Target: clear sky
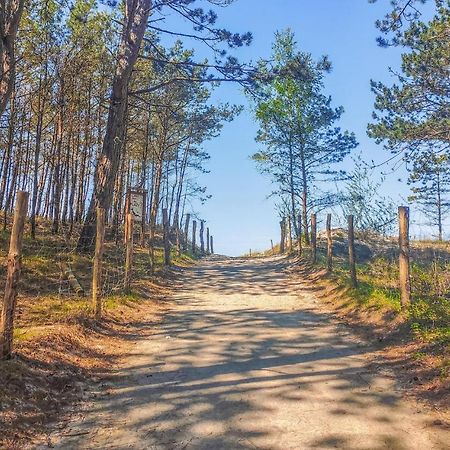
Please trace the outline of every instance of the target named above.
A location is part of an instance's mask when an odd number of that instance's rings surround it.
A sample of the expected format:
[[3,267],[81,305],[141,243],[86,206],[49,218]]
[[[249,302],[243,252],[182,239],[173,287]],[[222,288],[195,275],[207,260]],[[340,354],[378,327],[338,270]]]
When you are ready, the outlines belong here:
[[[333,71],[326,79],[326,92],[332,96],[335,106],[343,105],[346,111],[340,124],[342,128],[355,132],[360,145],[356,152],[362,151],[365,160],[380,162],[389,158],[389,154],[366,136],[366,128],[373,110],[373,95],[370,90],[369,79],[387,82],[394,81],[387,67],[398,67],[400,60],[400,50],[395,48],[383,49],[378,47],[375,40],[379,33],[373,24],[389,10],[389,0],[380,0],[375,4],[370,4],[365,0],[237,0],[230,6],[219,10],[219,25],[237,32],[251,31],[255,39],[249,48],[239,49],[235,53],[241,61],[256,60],[261,57],[269,57],[275,32],[289,27],[294,31],[300,49],[311,53],[317,58],[324,54],[328,55],[333,64]],[[225,83],[215,92],[214,99],[245,105],[246,109],[234,122],[225,125],[221,136],[206,144],[205,148],[211,154],[210,173],[201,177],[200,182],[207,186],[212,198],[206,205],[195,207],[201,216],[205,218],[215,238],[215,252],[228,255],[239,255],[251,250],[270,248],[270,239],[278,242],[279,230],[278,219],[272,200],[265,199],[272,189],[269,181],[258,173],[249,157],[259,148],[254,139],[257,128],[247,104],[246,100],[238,86]],[[400,204],[408,191],[401,170],[388,177],[383,189]],[[172,30],[178,21],[174,18],[167,18]],[[351,161],[346,161],[344,167],[351,168]],[[187,47],[195,47],[194,43],[185,42]]]

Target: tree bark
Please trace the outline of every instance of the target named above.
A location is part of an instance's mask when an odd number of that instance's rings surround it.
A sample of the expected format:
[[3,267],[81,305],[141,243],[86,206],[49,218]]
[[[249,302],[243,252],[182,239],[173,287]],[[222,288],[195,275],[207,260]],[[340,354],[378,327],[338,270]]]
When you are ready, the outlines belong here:
[[0,17],[0,116],[4,113],[14,87],[16,62],[15,55],[15,43],[18,29],[23,10],[25,0],[1,0],[0,3],[1,12]]
[[89,206],[87,216],[80,237],[78,245],[78,249],[91,250],[95,236],[95,223],[96,219],[95,212],[96,207],[104,208],[108,212],[111,206],[114,187],[123,149],[123,140],[125,131],[127,102],[127,92],[132,73],[145,32],[152,3],[152,0],[125,0],[125,13],[124,28],[119,49],[115,76],[113,82],[106,131],[102,149],[97,162],[94,183],[94,189]]
[[328,214],[327,217],[326,225],[327,243],[327,271],[330,272],[332,271],[332,262],[333,246],[332,242],[331,223],[331,218],[332,218],[331,214]]
[[105,211],[99,207],[97,210],[97,223],[96,244],[93,265],[92,292],[92,301],[95,318],[100,321],[102,313],[102,301],[101,297],[102,293],[102,269],[104,246],[105,222]]
[[315,264],[317,259],[317,218],[316,214],[311,214],[311,261],[314,265]]
[[6,284],[5,284],[3,305],[0,318],[0,360],[5,360],[11,358],[12,351],[14,320],[19,281],[21,272],[23,234],[28,204],[28,193],[24,192],[19,192],[17,198],[17,202],[11,236],[8,256]]

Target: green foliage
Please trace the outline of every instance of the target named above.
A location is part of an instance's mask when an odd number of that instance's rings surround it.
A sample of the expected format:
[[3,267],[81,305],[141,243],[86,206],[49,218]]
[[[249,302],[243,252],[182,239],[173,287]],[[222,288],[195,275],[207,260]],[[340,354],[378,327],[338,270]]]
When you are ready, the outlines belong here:
[[[347,304],[357,308],[378,310],[392,313],[399,316],[410,325],[412,331],[416,337],[428,343],[446,346],[450,344],[450,301],[448,294],[450,287],[450,263],[438,262],[435,258],[423,257],[411,265],[411,283],[413,290],[413,300],[407,311],[402,311],[398,286],[399,273],[397,257],[389,258],[380,254],[364,264],[357,264],[358,288],[353,288],[350,283],[348,266],[345,258],[334,257],[334,263],[333,274],[339,285],[346,288]],[[326,268],[326,259],[323,253],[319,258],[320,265]]]
[[450,26],[450,1],[437,2],[437,11],[435,17],[428,23],[421,22],[416,15],[407,29],[403,31],[398,30],[397,44],[408,49],[402,56],[402,70],[400,74],[395,74],[399,83],[389,87],[381,83],[372,81],[372,89],[376,96],[374,122],[368,126],[369,135],[379,142],[384,142],[387,148],[394,151],[404,150],[406,158],[424,149],[435,151],[444,150],[448,147],[449,137],[448,131],[450,124],[450,79],[448,71],[448,62],[450,58],[450,41],[448,37]]
[[413,160],[408,182],[411,186],[412,195],[409,196],[409,200],[417,203],[428,219],[431,225],[436,225],[438,229],[438,236],[441,241],[443,237],[443,220],[450,210],[450,172],[449,155],[445,154],[436,154],[432,151],[427,151],[417,157]]
[[273,77],[259,81],[249,94],[254,106],[255,118],[259,126],[256,141],[265,147],[253,155],[253,159],[262,173],[269,175],[276,187],[275,193],[287,207],[287,213],[292,217],[297,217],[297,205],[302,203],[305,217],[309,208],[318,208],[330,203],[331,196],[328,191],[322,195],[318,195],[320,183],[338,178],[343,174],[333,168],[334,164],[341,162],[348,153],[357,145],[355,137],[352,133],[344,132],[336,125],[343,113],[343,107],[334,108],[330,97],[323,93],[323,76],[331,67],[329,61],[324,57],[316,63],[310,54],[298,50],[293,33],[288,30],[276,34],[272,57],[273,65],[269,69],[267,61],[260,61],[259,68],[261,73],[275,73]]
[[350,214],[354,215],[355,226],[358,230],[377,232],[385,235],[392,231],[396,220],[396,209],[392,200],[381,195],[380,189],[384,181],[384,177],[377,181],[374,178],[374,170],[364,163],[360,155],[353,159],[355,164],[353,171],[348,174],[348,179],[340,196],[342,201],[340,203],[345,217]]

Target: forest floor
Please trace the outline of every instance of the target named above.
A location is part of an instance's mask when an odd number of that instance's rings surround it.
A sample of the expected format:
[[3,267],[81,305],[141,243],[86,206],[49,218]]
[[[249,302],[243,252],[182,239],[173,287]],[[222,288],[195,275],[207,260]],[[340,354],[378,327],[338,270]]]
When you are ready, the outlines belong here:
[[415,378],[413,368],[405,366],[401,358],[390,357],[395,345],[387,338],[377,338],[372,325],[363,326],[337,313],[341,308],[326,300],[326,287],[317,274],[303,264],[293,265],[291,260],[282,258],[232,259],[215,257],[185,269],[171,299],[165,306],[165,311],[158,320],[150,319],[141,310],[123,344],[107,377],[87,382],[85,398],[72,415],[70,423],[55,427],[52,433],[41,440],[38,448],[81,449],[107,448],[112,449],[298,449],[321,448],[369,449],[448,449],[450,426],[447,404],[449,394],[435,386],[433,399],[421,400],[419,385],[409,383],[408,377]]

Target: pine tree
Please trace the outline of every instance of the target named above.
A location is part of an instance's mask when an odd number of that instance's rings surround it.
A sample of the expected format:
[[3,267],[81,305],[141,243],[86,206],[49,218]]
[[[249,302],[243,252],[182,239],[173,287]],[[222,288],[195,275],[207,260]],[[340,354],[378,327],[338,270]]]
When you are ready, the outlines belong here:
[[260,127],[256,138],[265,148],[253,155],[261,171],[269,175],[277,186],[275,194],[283,198],[288,198],[289,215],[292,219],[296,235],[301,232],[297,228],[298,207],[299,202],[302,213],[306,239],[308,235],[308,211],[329,205],[333,196],[329,191],[319,195],[319,185],[343,174],[333,168],[334,164],[341,162],[350,151],[357,146],[355,136],[351,133],[343,132],[336,125],[343,113],[343,107],[332,108],[331,98],[323,93],[323,78],[325,73],[330,70],[330,64],[326,57],[315,63],[310,54],[298,51],[293,32],[288,31],[276,34],[272,58],[274,66],[269,68],[266,62],[260,62],[260,72],[268,74],[267,79],[258,82],[249,94],[254,103],[255,117]]
[[450,163],[448,154],[438,155],[430,150],[414,160],[412,166],[408,181],[411,186],[412,195],[408,198],[419,205],[432,226],[437,226],[438,232],[438,240],[443,241],[443,222],[450,209]]
[[[415,13],[408,19],[413,20],[405,31],[398,25],[393,25],[395,32],[394,44],[406,47],[407,51],[402,55],[401,73],[396,74],[398,83],[390,87],[378,82],[372,81],[372,89],[376,96],[374,122],[368,126],[369,135],[379,143],[383,142],[388,149],[395,152],[404,152],[405,158],[411,158],[424,149],[427,153],[431,144],[437,154],[449,148],[450,140],[450,79],[448,67],[450,59],[450,1],[436,1],[437,11],[435,17],[428,23],[421,22]],[[389,21],[385,21],[382,30],[389,30]],[[381,44],[387,44],[382,39]]]

